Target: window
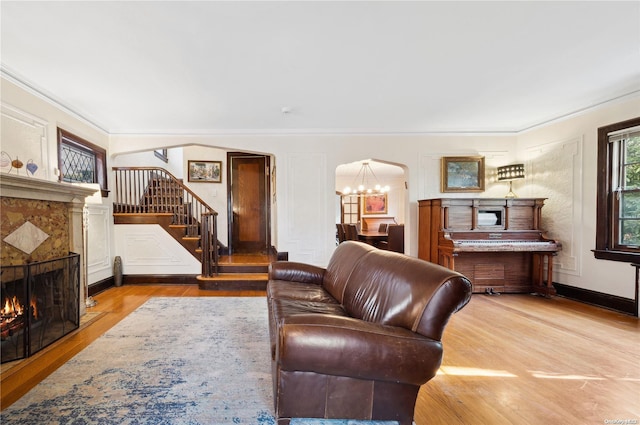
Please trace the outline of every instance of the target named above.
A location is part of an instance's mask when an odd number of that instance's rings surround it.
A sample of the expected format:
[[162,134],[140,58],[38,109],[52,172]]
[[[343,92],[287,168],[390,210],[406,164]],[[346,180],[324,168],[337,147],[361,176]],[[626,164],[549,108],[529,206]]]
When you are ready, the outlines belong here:
[[64,182],[79,183],[99,183],[102,190],[102,196],[107,196],[108,192],[106,174],[106,150],[95,145],[62,129],[58,129],[58,167],[60,171],[59,179]]
[[166,149],[158,149],[154,150],[154,155],[161,160],[166,163],[168,163],[168,150]]
[[360,219],[360,205],[359,196],[355,195],[341,195],[341,205],[342,223],[351,224],[356,224]]
[[596,258],[616,261],[633,262],[640,262],[640,117],[631,120],[598,128],[598,181],[596,247],[594,253]]

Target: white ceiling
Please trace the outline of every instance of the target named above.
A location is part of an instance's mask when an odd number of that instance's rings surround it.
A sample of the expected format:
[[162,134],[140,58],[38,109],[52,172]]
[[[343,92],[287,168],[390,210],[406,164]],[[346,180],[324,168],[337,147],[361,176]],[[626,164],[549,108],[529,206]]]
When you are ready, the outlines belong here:
[[110,133],[186,133],[195,134],[511,132],[520,131],[640,91],[640,2],[585,1],[553,2],[362,1],[324,2],[116,1],[28,2],[1,1],[1,58],[3,74],[31,86]]

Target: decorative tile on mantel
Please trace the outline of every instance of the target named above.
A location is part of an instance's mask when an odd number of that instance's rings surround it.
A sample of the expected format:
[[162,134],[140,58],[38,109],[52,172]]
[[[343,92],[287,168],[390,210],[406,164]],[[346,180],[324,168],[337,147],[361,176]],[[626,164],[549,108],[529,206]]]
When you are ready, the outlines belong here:
[[3,241],[28,254],[30,254],[50,236],[39,228],[28,221],[6,237]]

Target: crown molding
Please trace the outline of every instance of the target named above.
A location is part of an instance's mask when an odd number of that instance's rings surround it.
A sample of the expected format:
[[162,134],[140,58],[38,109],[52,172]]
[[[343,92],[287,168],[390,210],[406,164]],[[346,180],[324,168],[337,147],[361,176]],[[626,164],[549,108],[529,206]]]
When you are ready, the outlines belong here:
[[7,68],[4,64],[0,64],[0,76],[40,99],[49,103],[88,125],[110,136],[129,137],[143,136],[152,137],[210,137],[277,136],[283,137],[290,136],[389,136],[518,136],[534,130],[585,114],[614,103],[640,96],[640,89],[608,99],[520,129],[498,130],[436,130],[410,131],[399,129],[279,129],[229,129],[225,130],[207,129],[200,130],[196,129],[183,130],[175,129],[166,130],[150,129],[135,129],[109,130],[92,119],[79,113],[51,94],[24,79],[15,72]]
[[81,114],[67,106],[53,95],[40,88],[26,80],[7,68],[4,64],[0,64],[0,76],[15,85],[41,100],[42,100],[61,110],[71,116],[87,125],[108,135],[110,134],[108,130],[93,120]]

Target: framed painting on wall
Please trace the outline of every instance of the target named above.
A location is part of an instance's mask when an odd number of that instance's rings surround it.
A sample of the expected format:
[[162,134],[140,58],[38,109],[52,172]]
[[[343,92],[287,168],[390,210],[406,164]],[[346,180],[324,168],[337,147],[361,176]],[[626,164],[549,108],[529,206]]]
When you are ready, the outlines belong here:
[[387,214],[387,203],[388,199],[386,193],[382,194],[378,194],[362,195],[362,211],[363,215],[383,214]]
[[484,191],[485,185],[485,176],[484,157],[480,156],[462,156],[458,157],[442,157],[441,166],[441,192],[480,192]]
[[204,161],[188,160],[188,182],[197,182],[220,183],[222,182],[222,161]]

